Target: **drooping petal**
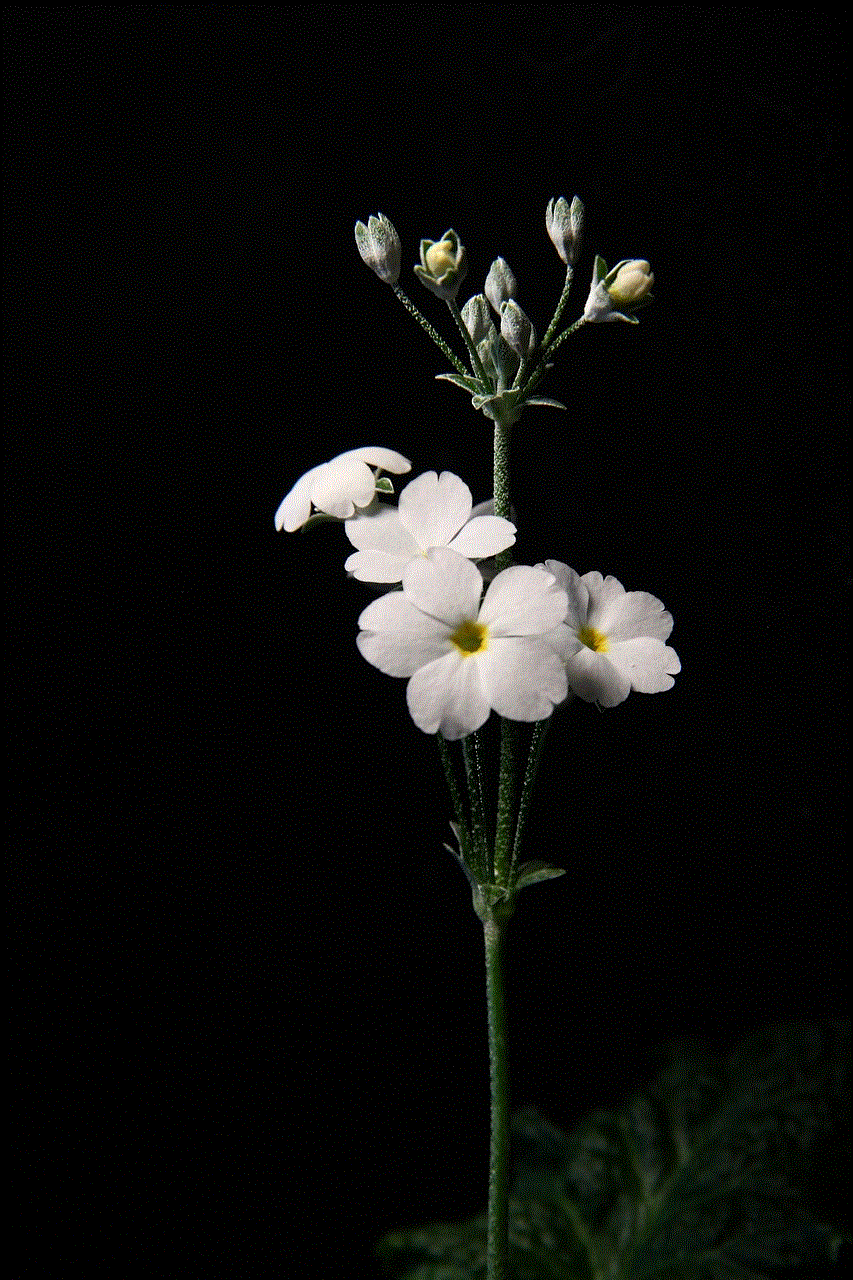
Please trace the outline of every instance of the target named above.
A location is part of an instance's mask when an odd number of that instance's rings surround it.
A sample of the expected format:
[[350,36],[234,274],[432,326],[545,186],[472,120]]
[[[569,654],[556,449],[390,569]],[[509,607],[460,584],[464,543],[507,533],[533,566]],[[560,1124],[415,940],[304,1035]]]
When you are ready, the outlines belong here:
[[492,515],[475,517],[469,520],[448,545],[468,558],[477,559],[493,556],[513,545],[516,540],[515,526],[508,521]]
[[367,550],[355,552],[348,557],[345,563],[345,570],[360,581],[369,583],[392,584],[400,582],[411,557],[390,554],[380,551]]
[[446,546],[467,520],[471,512],[472,498],[469,488],[460,478],[449,472],[442,472],[439,477],[435,471],[425,473],[409,483],[400,494],[398,508],[400,523],[411,535],[422,550],[439,546]]
[[486,694],[492,707],[501,715],[511,719],[528,722],[545,718],[550,715],[554,706],[566,699],[567,683],[564,665],[557,653],[543,640],[536,638],[490,638],[489,645],[480,658]]
[[662,602],[649,593],[633,591],[612,598],[600,611],[601,622],[595,625],[609,636],[611,641],[621,641],[641,636],[654,637],[664,641],[670,635],[673,625],[672,615],[664,609]]
[[673,687],[673,676],[680,671],[681,665],[676,652],[655,637],[640,636],[610,645],[607,657],[612,665],[631,685],[637,692],[650,693],[665,691]]
[[567,625],[575,631],[586,625],[589,606],[589,590],[584,580],[566,564],[553,560],[546,560],[544,566],[556,579],[559,585],[566,591],[568,599],[568,607],[565,620]]
[[630,679],[618,670],[608,659],[608,655],[596,652],[584,645],[580,650],[570,658],[565,668],[569,687],[578,697],[588,702],[597,702],[606,708],[617,705],[626,699],[631,689]]
[[389,592],[366,607],[359,619],[359,625],[362,629],[357,637],[357,645],[363,656],[386,674],[397,676],[410,676],[422,666],[431,663],[455,649],[446,628],[414,607],[401,592]]
[[479,620],[487,625],[493,636],[515,636],[540,635],[555,628],[566,617],[567,605],[566,594],[552,575],[544,569],[525,566],[512,566],[498,574],[488,588],[480,611]]
[[407,688],[407,703],[414,721],[424,732],[433,733],[440,731],[445,738],[455,740],[466,736],[485,723],[490,713],[490,706],[483,689],[480,664],[476,656],[464,657],[456,649],[451,653],[422,667],[412,675]]
[[317,509],[335,517],[345,519],[353,516],[356,507],[368,506],[375,493],[375,476],[366,463],[349,453],[336,458],[316,469],[310,486],[311,500]]
[[436,547],[409,564],[404,572],[403,583],[405,597],[422,612],[444,623],[452,630],[463,620],[476,620],[483,580],[479,571],[472,562],[446,547]]
[[402,474],[408,472],[411,468],[410,461],[395,451],[380,447],[364,447],[352,450],[339,456],[343,458],[354,457],[373,467],[396,474]]
[[311,486],[317,468],[313,468],[299,479],[282,501],[275,515],[275,527],[277,531],[292,532],[301,527],[308,519],[311,513]]

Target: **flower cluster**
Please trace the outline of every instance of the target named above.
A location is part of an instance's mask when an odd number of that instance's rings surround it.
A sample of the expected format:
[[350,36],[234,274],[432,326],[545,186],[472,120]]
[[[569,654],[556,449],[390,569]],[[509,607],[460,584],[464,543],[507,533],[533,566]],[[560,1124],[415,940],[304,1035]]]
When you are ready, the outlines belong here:
[[312,508],[342,522],[354,550],[344,566],[360,582],[403,586],[378,597],[361,612],[357,642],[361,654],[384,673],[408,679],[407,702],[412,718],[421,730],[457,740],[480,728],[493,710],[505,718],[527,722],[545,719],[570,693],[606,708],[619,704],[633,690],[650,693],[669,689],[680,666],[676,653],[664,643],[672,628],[672,618],[658,599],[644,592],[626,592],[617,579],[592,572],[582,576],[556,559],[534,567],[515,565],[500,569],[488,585],[476,562],[498,556],[515,544],[516,526],[502,517],[474,512],[470,488],[451,472],[425,472],[402,488],[397,506],[380,502],[379,470],[400,474],[411,469],[407,458],[386,448],[365,448],[348,452],[307,472],[295,485],[276,512],[275,528],[293,531],[308,522]]

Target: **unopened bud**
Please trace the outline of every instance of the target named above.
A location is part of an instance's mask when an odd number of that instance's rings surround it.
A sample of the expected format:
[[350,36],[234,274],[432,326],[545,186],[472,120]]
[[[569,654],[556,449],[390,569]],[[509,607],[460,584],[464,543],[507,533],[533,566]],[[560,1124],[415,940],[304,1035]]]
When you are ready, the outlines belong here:
[[579,252],[584,210],[583,202],[575,195],[570,206],[564,197],[549,201],[546,212],[546,225],[547,231],[561,259],[568,265],[573,264]]
[[359,252],[364,262],[385,282],[392,285],[396,284],[399,278],[401,262],[401,244],[397,231],[388,219],[380,213],[376,216],[370,215],[367,225],[359,221],[355,227],[355,238]]
[[495,311],[500,314],[502,304],[510,299],[515,297],[517,289],[516,280],[504,258],[500,257],[492,263],[486,279],[484,290],[485,294]]

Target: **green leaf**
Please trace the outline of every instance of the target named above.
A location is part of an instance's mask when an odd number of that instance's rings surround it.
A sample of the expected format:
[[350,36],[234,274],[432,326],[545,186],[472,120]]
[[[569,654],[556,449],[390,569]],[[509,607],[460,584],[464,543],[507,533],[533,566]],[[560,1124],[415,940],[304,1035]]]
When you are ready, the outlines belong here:
[[[849,1102],[850,1024],[842,1021],[813,1026],[783,1024],[754,1034],[727,1055],[714,1056],[698,1045],[674,1051],[657,1077],[619,1110],[594,1112],[566,1135],[529,1107],[515,1117],[513,1127],[514,1173],[511,1206],[512,1271],[515,1280],[765,1280],[771,1275],[828,1276],[847,1233],[823,1220],[832,1216],[832,1204],[823,1205],[809,1170],[829,1158],[836,1175],[826,1183],[830,1202],[840,1169],[849,1167],[845,1117]],[[436,1225],[387,1237],[382,1247],[388,1275],[407,1280],[446,1277],[485,1280],[483,1217],[465,1223]],[[525,866],[557,872],[539,863]]]
[[533,396],[524,401],[525,406],[530,405],[535,405],[553,407],[564,410],[568,409],[565,405],[558,401],[550,398]]
[[483,388],[478,380],[472,377],[464,377],[458,374],[452,373],[443,373],[436,376],[436,380],[446,380],[460,387],[470,394],[482,393]]
[[532,861],[521,864],[515,878],[515,888],[520,889],[536,883],[556,878],[566,874],[565,869],[552,867],[543,862]]

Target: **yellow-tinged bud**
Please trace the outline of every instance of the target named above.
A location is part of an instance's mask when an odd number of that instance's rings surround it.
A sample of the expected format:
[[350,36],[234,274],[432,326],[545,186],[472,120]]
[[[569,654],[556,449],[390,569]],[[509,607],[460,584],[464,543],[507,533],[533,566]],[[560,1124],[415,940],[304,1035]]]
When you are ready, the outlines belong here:
[[644,260],[629,260],[621,265],[607,290],[614,303],[619,306],[634,306],[650,292],[654,279],[649,262]]
[[422,240],[420,244],[420,252],[421,262],[413,268],[422,284],[435,294],[447,300],[455,299],[468,270],[466,251],[455,231],[449,229],[438,241]]

